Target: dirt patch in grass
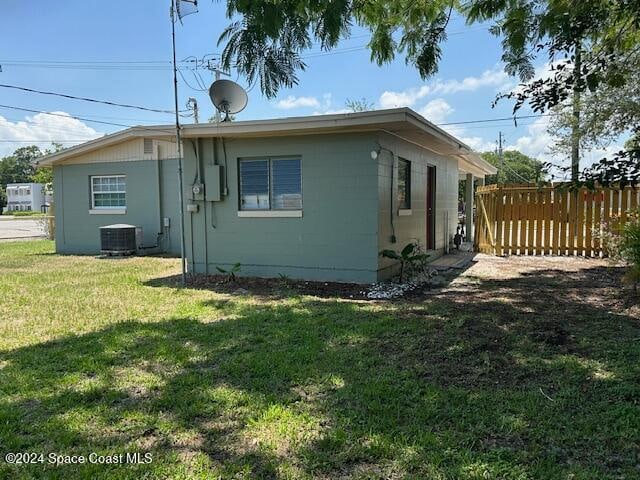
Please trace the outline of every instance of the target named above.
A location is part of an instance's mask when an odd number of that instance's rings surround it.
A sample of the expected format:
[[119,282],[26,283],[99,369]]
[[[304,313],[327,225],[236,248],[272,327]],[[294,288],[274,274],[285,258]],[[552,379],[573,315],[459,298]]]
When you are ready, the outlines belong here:
[[[244,295],[278,298],[284,298],[294,295],[308,295],[323,298],[336,298],[356,300],[369,300],[366,296],[367,290],[367,285],[351,283],[305,281],[301,280],[239,276],[231,282],[225,275],[212,275],[196,274],[189,276],[188,283],[189,288],[201,289],[223,294]],[[175,275],[164,278],[151,280],[147,283],[152,286],[176,286],[180,284],[181,280],[180,276]]]

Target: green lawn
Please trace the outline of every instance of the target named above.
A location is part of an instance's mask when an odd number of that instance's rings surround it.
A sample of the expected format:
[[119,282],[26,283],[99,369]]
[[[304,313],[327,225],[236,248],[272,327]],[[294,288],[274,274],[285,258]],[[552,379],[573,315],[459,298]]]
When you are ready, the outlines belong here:
[[152,463],[119,465],[47,465],[9,465],[0,459],[0,478],[95,479],[326,478],[507,479],[611,479],[640,478],[640,323],[626,293],[617,288],[620,272],[593,261],[522,268],[509,277],[501,268],[519,260],[501,261],[494,276],[488,259],[480,262],[446,292],[404,302],[360,302],[297,295],[285,284],[280,294],[233,296],[205,289],[180,289],[158,279],[177,274],[178,260],[159,258],[102,259],[54,255],[51,241],[0,243],[0,451],[70,455],[152,453]]

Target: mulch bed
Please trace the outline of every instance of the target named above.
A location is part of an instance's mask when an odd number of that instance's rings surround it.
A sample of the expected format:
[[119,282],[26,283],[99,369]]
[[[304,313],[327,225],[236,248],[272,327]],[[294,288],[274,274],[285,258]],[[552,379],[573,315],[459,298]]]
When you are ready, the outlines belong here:
[[[355,300],[371,300],[366,297],[368,286],[360,284],[351,283],[307,281],[288,279],[249,277],[238,277],[233,281],[229,281],[225,275],[212,275],[194,274],[188,280],[188,287],[209,290],[221,293],[240,295],[241,294],[248,294],[260,296],[281,297],[295,295],[307,295],[325,298],[337,298]],[[179,277],[175,280],[180,281]]]

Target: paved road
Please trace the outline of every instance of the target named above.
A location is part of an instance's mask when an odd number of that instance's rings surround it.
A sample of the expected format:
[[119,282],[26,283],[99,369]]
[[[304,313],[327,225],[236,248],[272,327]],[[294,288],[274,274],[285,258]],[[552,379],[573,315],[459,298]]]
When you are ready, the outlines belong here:
[[4,239],[23,238],[30,238],[43,237],[44,233],[39,220],[35,219],[26,219],[4,220],[0,220],[0,240]]

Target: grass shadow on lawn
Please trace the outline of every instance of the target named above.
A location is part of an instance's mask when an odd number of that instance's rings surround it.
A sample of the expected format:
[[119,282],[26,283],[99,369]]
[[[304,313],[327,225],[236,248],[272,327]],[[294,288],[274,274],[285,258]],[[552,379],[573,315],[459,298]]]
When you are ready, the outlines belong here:
[[[119,478],[195,476],[207,472],[226,478],[301,478],[310,477],[519,478],[631,478],[639,474],[640,378],[639,320],[613,311],[599,299],[597,278],[618,273],[596,267],[571,273],[547,270],[507,280],[479,281],[462,292],[454,290],[419,302],[370,304],[299,297],[282,303],[248,303],[236,298],[214,305],[223,318],[208,323],[183,317],[155,323],[123,322],[96,332],[0,353],[0,443],[3,451],[39,451],[68,453],[152,451],[156,459],[153,464],[123,467],[99,465],[46,467],[47,478]],[[42,465],[12,467],[0,463],[0,475],[42,474]]]

